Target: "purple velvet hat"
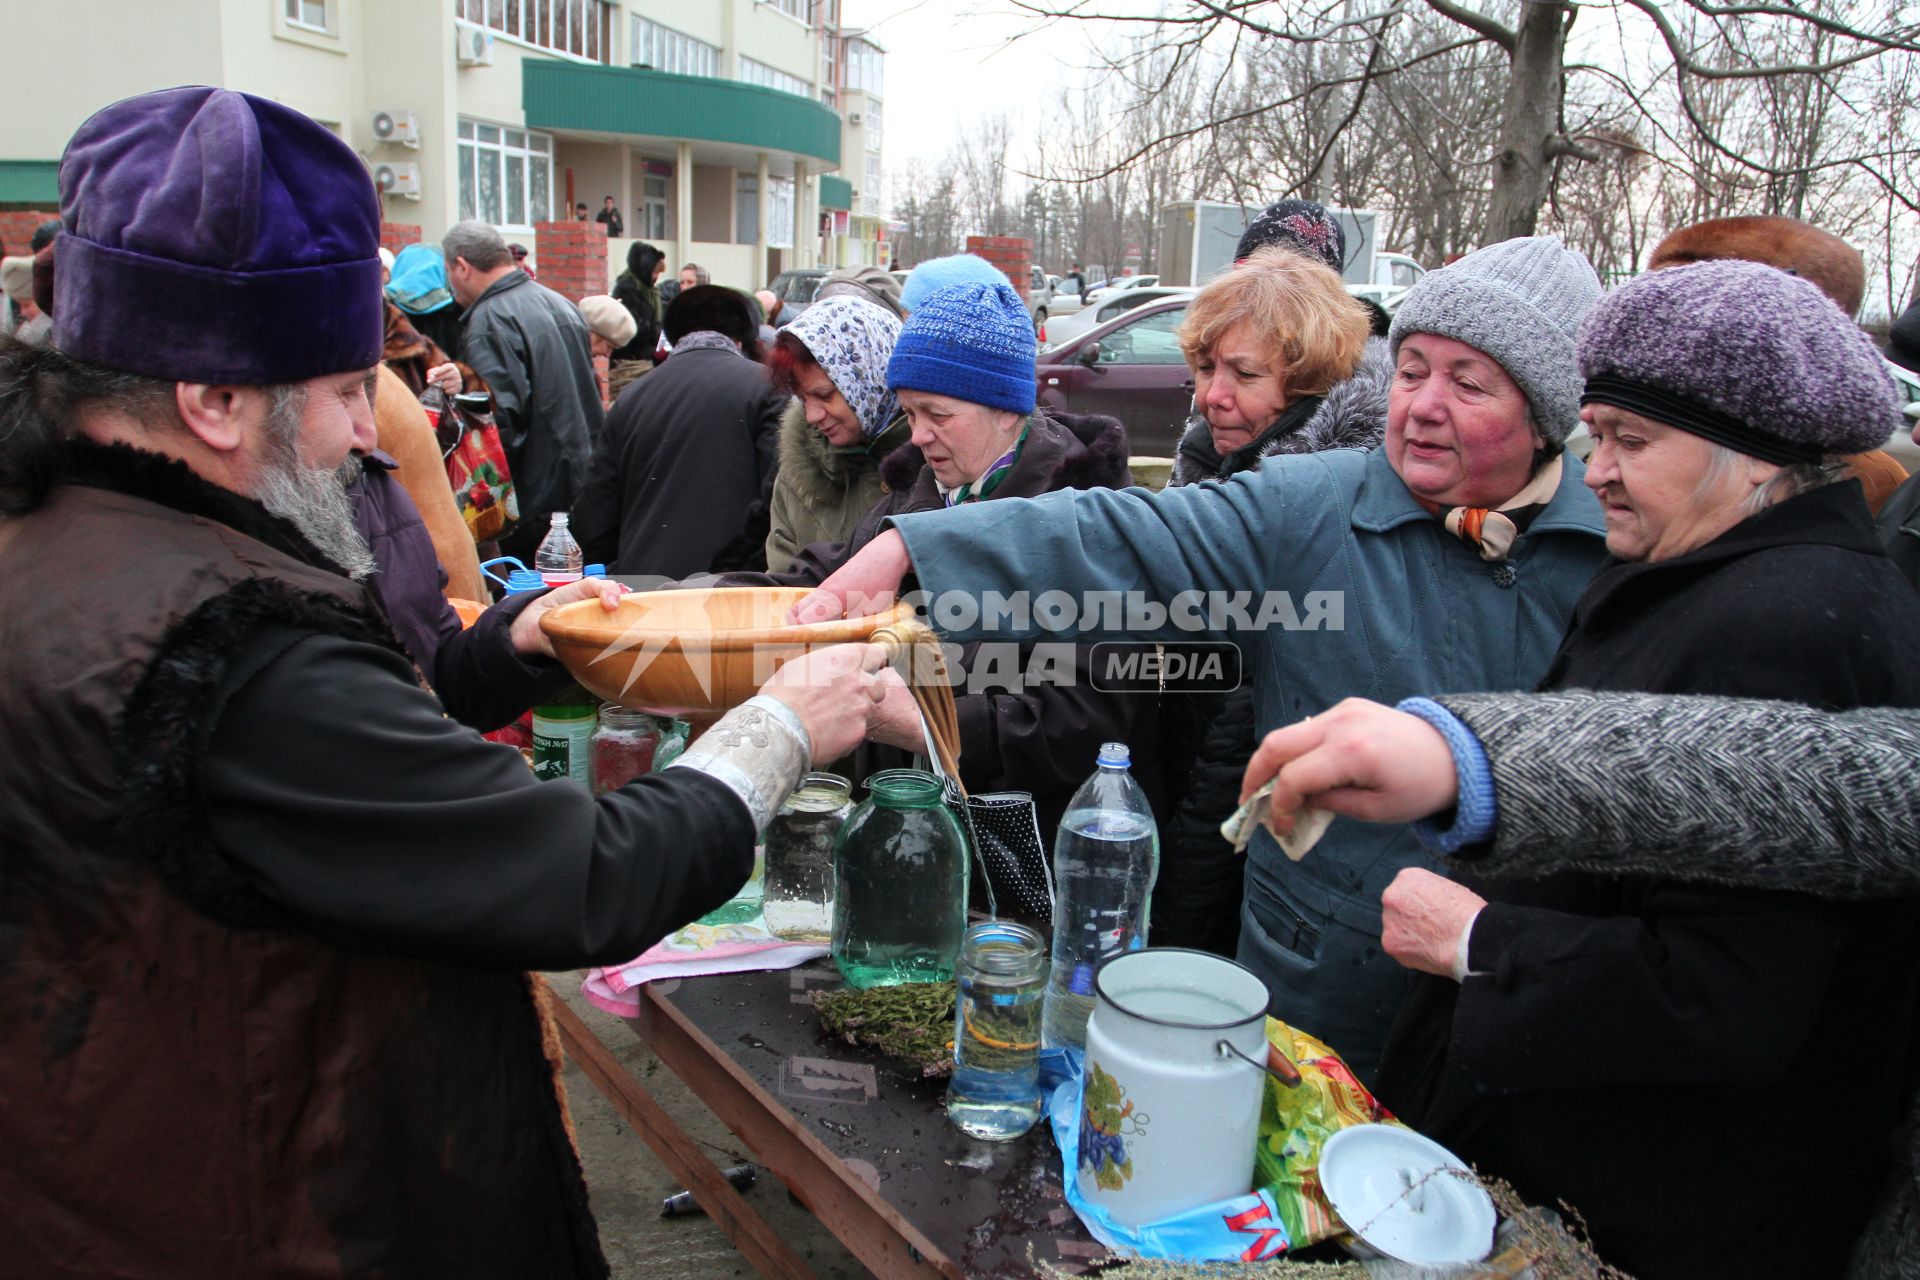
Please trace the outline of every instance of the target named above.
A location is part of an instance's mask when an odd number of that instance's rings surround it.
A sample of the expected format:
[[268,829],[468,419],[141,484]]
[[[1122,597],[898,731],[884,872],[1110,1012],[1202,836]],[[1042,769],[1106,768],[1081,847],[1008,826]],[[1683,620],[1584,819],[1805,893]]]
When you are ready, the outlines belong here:
[[159,91],[120,101],[88,118],[71,139],[58,171],[64,232],[57,238],[53,343],[67,355],[106,367],[180,382],[269,385],[376,367],[383,356],[383,324],[378,201],[367,169],[352,149],[316,121],[270,100],[203,86]]

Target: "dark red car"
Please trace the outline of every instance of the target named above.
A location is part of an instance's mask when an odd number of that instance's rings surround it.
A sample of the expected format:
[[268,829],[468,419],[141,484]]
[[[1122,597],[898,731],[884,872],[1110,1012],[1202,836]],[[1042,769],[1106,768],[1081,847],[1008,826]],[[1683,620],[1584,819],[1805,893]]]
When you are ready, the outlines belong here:
[[1132,454],[1172,457],[1191,406],[1194,385],[1176,335],[1190,300],[1184,295],[1145,304],[1040,353],[1036,370],[1040,405],[1074,413],[1100,413],[1118,418],[1127,428]]

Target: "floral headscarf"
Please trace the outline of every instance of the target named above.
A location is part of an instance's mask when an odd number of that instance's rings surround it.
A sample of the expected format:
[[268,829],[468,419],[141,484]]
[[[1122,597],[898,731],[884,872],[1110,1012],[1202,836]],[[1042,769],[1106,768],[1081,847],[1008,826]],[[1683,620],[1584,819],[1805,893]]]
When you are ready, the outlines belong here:
[[887,389],[887,368],[902,322],[877,304],[863,299],[838,296],[815,302],[782,330],[797,337],[827,374],[860,421],[863,438],[871,442],[885,431],[896,412],[896,397]]

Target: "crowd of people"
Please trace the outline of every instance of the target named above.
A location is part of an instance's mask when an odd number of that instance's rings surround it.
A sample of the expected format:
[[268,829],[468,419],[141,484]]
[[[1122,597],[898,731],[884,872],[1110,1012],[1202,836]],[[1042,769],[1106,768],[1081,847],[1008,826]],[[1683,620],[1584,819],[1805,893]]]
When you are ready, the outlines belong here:
[[[1917,680],[1899,647],[1920,616],[1911,564],[1920,491],[1880,450],[1901,419],[1882,356],[1855,323],[1864,277],[1843,240],[1788,219],[1699,224],[1663,241],[1644,274],[1607,291],[1583,256],[1550,235],[1491,243],[1424,277],[1387,323],[1344,288],[1341,225],[1310,201],[1282,201],[1250,226],[1233,266],[1196,292],[1179,331],[1195,397],[1167,489],[1133,487],[1123,424],[1038,405],[1034,323],[1010,281],[977,256],[831,273],[805,309],[729,287],[636,241],[609,292],[573,302],[538,283],[494,227],[471,221],[389,254],[362,161],[330,131],[281,104],[209,88],[165,90],[109,106],[76,132],[61,167],[61,218],[0,267],[0,618],[0,878],[0,1253],[33,1273],[605,1274],[530,971],[621,962],[728,898],[750,871],[756,833],[809,768],[844,759],[862,776],[924,749],[916,704],[871,645],[828,648],[787,666],[667,769],[604,795],[533,778],[517,754],[480,737],[569,683],[537,623],[554,606],[620,597],[611,577],[491,601],[435,422],[487,422],[510,469],[518,516],[484,547],[528,562],[557,512],[614,576],[807,587],[799,622],[874,610],[912,581],[953,650],[962,779],[972,792],[1026,792],[1050,833],[1102,741],[1127,741],[1164,836],[1149,940],[1234,955],[1267,984],[1273,1013],[1331,1044],[1392,1111],[1538,1203],[1576,1209],[1602,1258],[1635,1275],[1890,1276],[1920,1269],[1920,932]],[[1096,679],[1096,644],[1198,645],[1241,661],[1241,687],[1184,693]],[[1234,806],[1271,780],[1276,818],[1240,859],[1218,833]],[[939,604],[1044,593],[1125,608],[1010,612]],[[1309,807],[1338,816],[1303,858],[1276,839]],[[1920,312],[1896,322],[1889,357],[1920,364]]]

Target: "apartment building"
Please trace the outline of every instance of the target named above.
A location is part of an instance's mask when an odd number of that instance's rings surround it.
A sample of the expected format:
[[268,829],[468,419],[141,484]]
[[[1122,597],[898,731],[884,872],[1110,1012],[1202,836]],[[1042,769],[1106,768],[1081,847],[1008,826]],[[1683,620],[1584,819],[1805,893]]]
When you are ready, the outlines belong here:
[[120,97],[178,84],[212,83],[285,102],[330,126],[361,153],[381,188],[384,218],[433,238],[462,217],[480,217],[534,249],[534,223],[567,219],[577,203],[596,213],[610,194],[623,215],[625,235],[610,244],[610,272],[617,272],[631,240],[645,238],[667,250],[670,265],[697,261],[722,282],[757,287],[786,267],[885,260],[880,115],[884,50],[859,34],[840,30],[838,0],[167,0],[82,0],[66,16],[83,18],[88,38],[16,62],[12,92],[30,111],[10,111],[0,129],[0,209],[54,208],[57,160],[71,132],[95,109]]

